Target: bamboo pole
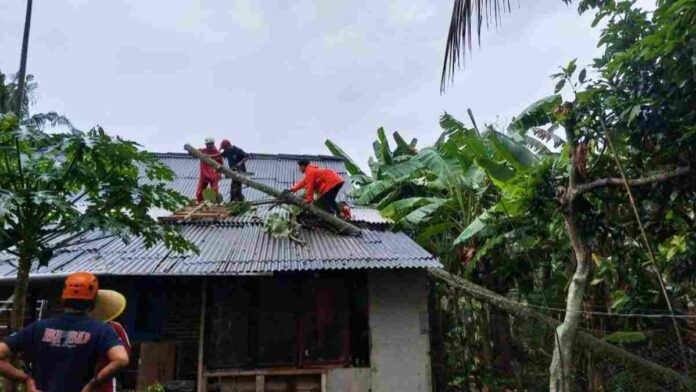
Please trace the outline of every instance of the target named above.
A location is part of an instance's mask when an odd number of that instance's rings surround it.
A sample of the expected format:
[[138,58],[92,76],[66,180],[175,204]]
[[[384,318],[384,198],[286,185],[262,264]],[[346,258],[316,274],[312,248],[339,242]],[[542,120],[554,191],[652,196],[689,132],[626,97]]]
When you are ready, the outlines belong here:
[[193,156],[209,165],[215,169],[223,173],[230,178],[249,187],[260,191],[284,202],[295,205],[306,211],[311,213],[331,225],[342,233],[355,235],[360,234],[361,230],[356,226],[337,217],[311,204],[307,204],[300,198],[293,194],[289,194],[253,180],[244,175],[234,171],[227,167],[219,164],[209,157],[187,143],[183,148]]

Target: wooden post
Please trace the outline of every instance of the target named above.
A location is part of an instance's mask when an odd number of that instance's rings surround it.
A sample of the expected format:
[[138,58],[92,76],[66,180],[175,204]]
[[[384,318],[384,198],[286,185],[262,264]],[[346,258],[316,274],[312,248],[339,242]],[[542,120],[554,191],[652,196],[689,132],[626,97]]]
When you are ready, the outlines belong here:
[[255,379],[255,392],[264,392],[265,390],[265,376],[263,375],[257,375]]
[[206,163],[215,169],[222,172],[228,177],[251,188],[255,189],[288,203],[293,204],[311,213],[330,224],[342,233],[349,234],[359,234],[362,230],[352,224],[341,219],[311,204],[305,204],[302,199],[293,194],[287,194],[274,188],[258,182],[254,181],[247,177],[224,166],[219,164],[209,157],[187,143],[183,148],[196,158]]
[[198,367],[197,371],[198,375],[197,386],[197,391],[204,392],[207,390],[207,384],[204,375],[204,352],[205,324],[206,316],[207,294],[207,279],[204,277],[202,281],[201,298],[201,307],[199,327],[199,338],[198,361]]

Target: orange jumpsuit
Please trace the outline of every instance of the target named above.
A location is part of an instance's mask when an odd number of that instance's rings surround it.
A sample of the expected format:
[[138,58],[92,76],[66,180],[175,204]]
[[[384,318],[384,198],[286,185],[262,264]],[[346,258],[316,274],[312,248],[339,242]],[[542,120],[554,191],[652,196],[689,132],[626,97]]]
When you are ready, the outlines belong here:
[[[202,161],[200,161],[200,170],[199,179],[195,196],[198,203],[203,202],[203,192],[208,185],[217,193],[219,194],[219,185],[220,175],[213,167]],[[218,149],[214,148],[211,151],[206,148],[202,148],[198,150],[206,155],[210,156],[210,157],[221,165],[224,163]]]

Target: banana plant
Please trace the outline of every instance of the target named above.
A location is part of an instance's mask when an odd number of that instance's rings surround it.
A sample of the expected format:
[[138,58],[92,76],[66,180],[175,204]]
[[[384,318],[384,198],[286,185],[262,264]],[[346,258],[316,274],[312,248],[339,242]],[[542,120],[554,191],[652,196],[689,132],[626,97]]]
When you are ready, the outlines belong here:
[[486,228],[487,208],[491,208],[489,213],[502,211],[503,207],[495,205],[495,195],[491,195],[491,182],[502,185],[514,178],[517,173],[534,166],[538,161],[536,155],[520,141],[489,128],[482,136],[475,128],[469,128],[446,112],[439,121],[444,132],[435,144],[418,150],[415,139],[408,145],[399,133],[393,134],[397,147],[392,152],[383,127],[377,130],[377,139],[373,144],[375,156],[369,162],[373,176],[367,176],[332,140],[325,143],[334,155],[343,159],[357,188],[353,194],[358,204],[376,206],[384,216],[393,220],[397,226],[415,233],[417,242],[431,250],[444,239],[448,252],[459,246],[472,246],[471,239],[475,234]]

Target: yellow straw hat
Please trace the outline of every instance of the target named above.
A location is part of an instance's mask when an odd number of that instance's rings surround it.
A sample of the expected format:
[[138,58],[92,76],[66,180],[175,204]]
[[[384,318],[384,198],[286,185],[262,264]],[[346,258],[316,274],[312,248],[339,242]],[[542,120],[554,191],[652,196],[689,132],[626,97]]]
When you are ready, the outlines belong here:
[[93,311],[91,313],[92,318],[105,322],[111,321],[118,317],[125,310],[127,302],[125,297],[117,291],[100,289],[97,294]]

